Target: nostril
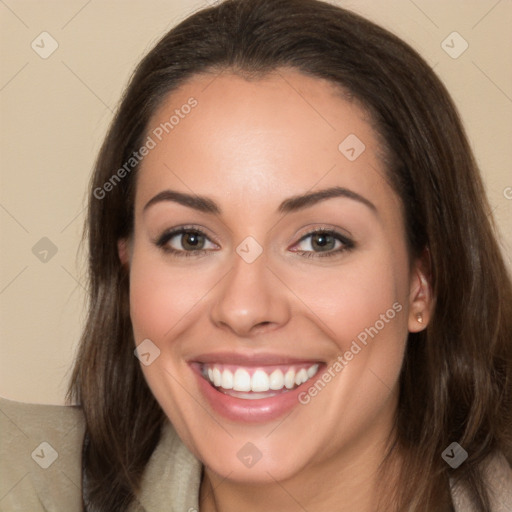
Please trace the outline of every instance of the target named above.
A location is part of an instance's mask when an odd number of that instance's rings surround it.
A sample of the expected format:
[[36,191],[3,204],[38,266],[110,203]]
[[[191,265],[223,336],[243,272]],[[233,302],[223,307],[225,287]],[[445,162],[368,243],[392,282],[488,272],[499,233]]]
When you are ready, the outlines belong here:
[[254,326],[254,329],[264,328],[265,327],[272,324],[272,322],[268,321],[264,321],[259,323]]

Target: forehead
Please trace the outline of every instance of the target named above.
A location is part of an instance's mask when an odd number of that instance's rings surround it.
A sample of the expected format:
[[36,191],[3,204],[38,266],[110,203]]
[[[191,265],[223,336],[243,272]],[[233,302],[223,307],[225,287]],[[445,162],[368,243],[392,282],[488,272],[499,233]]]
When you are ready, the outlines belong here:
[[168,95],[150,120],[146,134],[154,146],[144,158],[139,171],[136,199],[139,204],[166,187],[216,198],[221,205],[228,198],[245,198],[249,201],[300,194],[315,188],[339,185],[351,187],[358,193],[385,186],[384,167],[378,156],[380,149],[377,135],[372,128],[368,114],[357,102],[349,100],[340,88],[328,81],[307,76],[297,71],[283,69],[257,79],[248,80],[241,76],[231,73],[197,75]]

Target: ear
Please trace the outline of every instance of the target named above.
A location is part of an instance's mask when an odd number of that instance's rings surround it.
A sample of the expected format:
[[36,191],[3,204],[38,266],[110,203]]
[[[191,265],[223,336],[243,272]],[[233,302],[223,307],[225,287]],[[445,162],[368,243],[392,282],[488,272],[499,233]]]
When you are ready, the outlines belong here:
[[122,265],[124,267],[128,270],[130,265],[131,259],[131,244],[129,238],[123,238],[118,240],[117,244],[118,250],[118,255]]
[[409,309],[408,328],[409,332],[418,332],[423,330],[427,327],[432,315],[434,304],[434,298],[432,288],[432,277],[430,255],[428,247],[426,247],[421,256],[415,262],[411,270],[409,302]]

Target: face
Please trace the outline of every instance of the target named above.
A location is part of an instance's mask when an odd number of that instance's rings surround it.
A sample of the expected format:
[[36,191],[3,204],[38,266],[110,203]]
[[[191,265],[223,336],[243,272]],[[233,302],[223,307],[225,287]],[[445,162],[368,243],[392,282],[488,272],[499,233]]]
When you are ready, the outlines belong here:
[[[386,179],[386,168],[379,158],[378,142],[367,115],[358,105],[343,98],[332,84],[287,69],[252,82],[232,74],[198,75],[168,96],[152,119],[146,135],[153,140],[137,174],[133,237],[119,242],[120,259],[129,267],[131,316],[136,344],[149,354],[140,366],[154,395],[186,445],[213,472],[241,482],[281,480],[322,465],[368,459],[381,450],[392,423],[397,402],[397,383],[408,332],[424,328],[428,298],[421,268],[408,257],[401,203]],[[423,325],[416,320],[416,313],[423,312]]]

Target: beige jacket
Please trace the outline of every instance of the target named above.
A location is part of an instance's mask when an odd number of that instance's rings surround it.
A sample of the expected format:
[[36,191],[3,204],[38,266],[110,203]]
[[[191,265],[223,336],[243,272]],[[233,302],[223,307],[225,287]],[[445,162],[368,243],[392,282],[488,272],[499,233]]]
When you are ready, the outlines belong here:
[[[31,404],[0,398],[0,512],[81,512],[81,452],[84,429],[84,419],[79,407]],[[129,512],[197,512],[202,465],[179,439],[169,421],[164,428],[162,437],[145,470],[139,499],[140,505],[133,505]],[[512,470],[503,457],[496,457],[487,470],[489,486],[494,496],[493,512],[512,512]],[[469,512],[473,510],[463,493],[454,488],[453,495],[457,512]]]

